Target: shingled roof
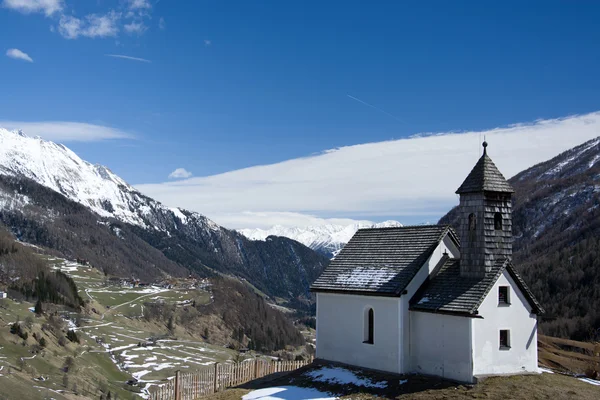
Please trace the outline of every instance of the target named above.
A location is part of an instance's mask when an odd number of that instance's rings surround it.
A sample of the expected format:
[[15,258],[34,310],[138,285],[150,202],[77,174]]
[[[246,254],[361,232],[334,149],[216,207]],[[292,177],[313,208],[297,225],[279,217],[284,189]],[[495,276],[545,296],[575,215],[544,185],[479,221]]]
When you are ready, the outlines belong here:
[[416,293],[411,300],[410,310],[435,312],[440,313],[463,314],[475,316],[479,307],[503,271],[507,270],[529,303],[534,313],[541,315],[544,311],[514,267],[509,259],[501,259],[496,261],[490,272],[486,273],[483,278],[468,278],[460,275],[460,260],[444,257],[430,276]]
[[487,154],[486,148],[488,143],[483,142],[484,152],[482,156],[475,165],[470,173],[456,192],[458,194],[487,191],[494,192],[501,192],[514,193],[514,190],[501,173]]
[[426,225],[405,227],[360,229],[313,284],[310,291],[319,292],[337,292],[386,296],[399,296],[432,253],[438,244],[447,233],[451,236],[458,246],[458,240],[452,228],[446,225]]

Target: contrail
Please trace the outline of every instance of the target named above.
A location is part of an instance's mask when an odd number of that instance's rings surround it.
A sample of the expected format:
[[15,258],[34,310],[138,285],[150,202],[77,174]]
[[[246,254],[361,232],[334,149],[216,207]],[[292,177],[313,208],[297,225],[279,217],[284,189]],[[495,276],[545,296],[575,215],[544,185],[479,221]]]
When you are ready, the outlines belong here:
[[348,97],[363,104],[376,110],[389,116],[402,123],[407,124],[406,122],[395,116],[377,107],[357,98],[348,94],[347,93],[347,97]]
[[135,57],[123,55],[113,54],[105,54],[105,56],[109,57],[118,58],[136,61],[148,63],[151,63],[151,61],[146,59]]

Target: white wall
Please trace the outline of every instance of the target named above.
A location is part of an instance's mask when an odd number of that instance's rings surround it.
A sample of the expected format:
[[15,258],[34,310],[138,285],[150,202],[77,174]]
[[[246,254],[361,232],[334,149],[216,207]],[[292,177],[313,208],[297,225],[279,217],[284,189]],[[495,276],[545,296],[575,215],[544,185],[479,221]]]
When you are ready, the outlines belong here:
[[[474,375],[503,374],[511,374],[523,372],[538,372],[537,347],[537,318],[535,314],[530,314],[531,308],[526,300],[507,271],[503,272],[479,308],[479,315],[485,319],[474,319],[472,324]],[[510,286],[510,306],[498,305],[498,286]],[[499,350],[499,333],[500,329],[510,329],[510,350]]]
[[428,260],[424,264],[407,287],[407,294],[401,296],[401,321],[402,331],[400,337],[400,350],[399,371],[403,372],[410,372],[414,370],[411,353],[411,342],[415,339],[411,335],[411,321],[409,309],[409,302],[419,288],[437,265],[445,252],[452,258],[459,258],[459,251],[450,237],[446,235],[433,252]]
[[[399,298],[349,295],[326,293],[317,293],[317,319],[316,356],[320,358],[383,371],[398,372],[399,348]],[[364,317],[366,308],[374,308],[374,344],[364,344]]]
[[412,359],[414,372],[421,374],[440,376],[449,379],[465,382],[472,382],[473,378],[472,368],[471,329],[472,318],[422,312],[411,311]]

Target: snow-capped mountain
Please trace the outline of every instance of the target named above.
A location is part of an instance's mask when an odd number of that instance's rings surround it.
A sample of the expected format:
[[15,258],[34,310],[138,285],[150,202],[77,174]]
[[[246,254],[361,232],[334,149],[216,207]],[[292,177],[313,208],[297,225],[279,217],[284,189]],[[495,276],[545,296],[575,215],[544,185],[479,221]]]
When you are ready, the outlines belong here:
[[[0,174],[16,176],[24,176],[48,188],[52,189],[85,206],[102,217],[112,217],[123,222],[146,228],[166,229],[160,222],[152,220],[152,214],[158,211],[162,213],[172,213],[185,223],[187,218],[177,209],[169,209],[161,204],[145,196],[104,166],[92,164],[83,160],[64,145],[44,140],[39,137],[29,137],[21,131],[10,131],[0,128]],[[206,223],[218,230],[218,226],[207,218]]]
[[297,241],[309,247],[330,257],[335,256],[345,245],[359,229],[368,228],[399,227],[403,225],[396,221],[389,220],[384,222],[376,223],[369,221],[358,221],[355,223],[347,225],[339,225],[331,224],[303,227],[285,227],[277,225],[269,229],[265,230],[259,228],[253,229],[243,229],[237,230],[251,240],[259,240],[263,241],[270,236],[275,236],[286,237]]
[[[223,228],[201,214],[178,208],[170,208],[144,195],[104,166],[89,164],[65,146],[27,135],[20,131],[10,131],[0,128],[0,221],[9,227],[17,235],[27,234],[28,239],[67,254],[85,254],[95,265],[114,266],[117,262],[119,274],[144,270],[149,258],[126,259],[124,249],[114,262],[106,263],[107,252],[117,251],[118,245],[109,236],[128,243],[129,249],[150,246],[155,249],[143,250],[144,254],[150,254],[150,250],[159,250],[164,259],[153,258],[157,264],[175,263],[179,266],[205,275],[219,271],[246,279],[267,294],[282,297],[293,297],[306,294],[310,284],[327,264],[327,259],[297,242],[283,238],[254,243],[239,233]],[[72,206],[66,199],[85,207],[87,214]],[[50,193],[60,193],[66,200],[53,198]],[[169,265],[168,271],[178,270],[173,265]]]

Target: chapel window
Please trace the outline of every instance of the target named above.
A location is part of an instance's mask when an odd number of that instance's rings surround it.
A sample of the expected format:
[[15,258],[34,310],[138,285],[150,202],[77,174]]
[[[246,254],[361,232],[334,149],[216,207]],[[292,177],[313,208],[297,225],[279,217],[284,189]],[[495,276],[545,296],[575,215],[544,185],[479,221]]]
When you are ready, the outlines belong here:
[[500,348],[501,350],[505,350],[510,349],[510,331],[508,330],[500,330],[499,338],[500,344]]
[[506,305],[510,304],[510,300],[509,295],[510,295],[508,286],[500,286],[498,289],[498,301],[500,305]]
[[369,344],[373,344],[374,342],[374,312],[372,308],[369,308],[366,313],[365,318],[365,338],[363,343]]

